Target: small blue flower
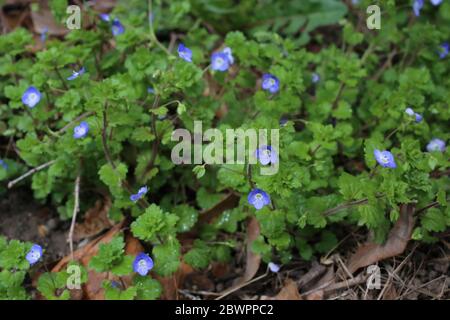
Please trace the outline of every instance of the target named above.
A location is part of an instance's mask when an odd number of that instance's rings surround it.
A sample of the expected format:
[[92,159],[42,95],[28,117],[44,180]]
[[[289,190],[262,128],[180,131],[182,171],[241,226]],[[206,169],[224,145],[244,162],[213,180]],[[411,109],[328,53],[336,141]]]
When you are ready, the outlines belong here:
[[69,81],[73,80],[77,78],[85,73],[85,69],[83,66],[78,72],[74,71],[72,71],[72,75],[67,78],[68,82]]
[[4,168],[6,170],[8,170],[8,165],[4,160],[0,159],[0,166]]
[[155,92],[154,88],[150,87],[147,87],[147,93],[152,94],[156,93]]
[[44,29],[43,29],[41,34],[40,37],[41,42],[45,42],[47,38],[48,28],[49,27],[44,27]]
[[148,190],[147,186],[144,186],[139,189],[137,194],[133,194],[130,196],[130,200],[134,202],[136,202],[146,194]]
[[440,46],[440,50],[439,55],[440,59],[444,59],[449,53],[450,49],[450,45],[447,41]]
[[275,273],[279,272],[280,268],[280,266],[272,262],[270,262],[269,261],[268,266],[270,270],[270,271]]
[[413,5],[413,9],[414,13],[416,16],[420,16],[420,12],[424,5],[424,0],[414,0]]
[[89,126],[87,122],[82,121],[78,126],[74,127],[74,130],[73,137],[76,139],[84,138],[86,136],[89,131]]
[[147,275],[149,271],[153,268],[154,264],[152,259],[146,254],[142,252],[137,255],[133,263],[133,271],[143,276]]
[[211,59],[211,66],[212,70],[217,71],[227,71],[230,66],[230,62],[229,58],[227,54],[223,52],[217,52],[212,54]]
[[384,150],[385,151],[381,151],[377,149],[374,150],[374,155],[377,162],[383,167],[392,168],[396,168],[396,164],[393,156],[391,152]]
[[281,118],[279,122],[279,125],[282,127],[286,126],[286,125],[288,121],[288,119],[282,118]]
[[116,36],[123,34],[125,32],[125,28],[124,27],[121,23],[119,19],[115,18],[117,19],[114,19],[112,24],[111,29],[113,35]]
[[261,209],[265,206],[270,204],[270,198],[268,194],[262,190],[260,189],[254,188],[248,195],[248,203],[254,206],[256,210],[260,210]]
[[423,119],[422,115],[421,115],[417,113],[415,113],[413,109],[409,107],[405,109],[405,114],[406,112],[409,116],[413,116],[415,117],[415,121],[418,123],[420,123]]
[[108,14],[102,13],[100,14],[99,15],[100,19],[105,22],[109,22],[110,20],[110,16]]
[[31,265],[35,264],[42,256],[43,252],[42,247],[37,244],[33,244],[29,252],[27,253],[26,258],[26,259],[30,264]]
[[32,86],[30,86],[24,93],[22,97],[22,102],[30,108],[34,108],[39,102],[41,99],[41,94],[39,91],[39,90]]
[[435,6],[436,6],[440,5],[443,1],[444,0],[431,0],[431,3]]
[[278,78],[271,74],[264,74],[262,80],[262,89],[263,89],[270,92],[271,93],[276,93],[279,89],[279,82]]
[[180,43],[178,47],[178,53],[179,57],[188,62],[192,62],[192,51],[188,48],[182,43]]
[[255,156],[259,161],[262,165],[273,164],[277,163],[278,161],[278,155],[275,149],[270,146],[261,146],[260,148],[255,151]]
[[446,147],[445,142],[442,140],[438,138],[434,138],[427,144],[426,148],[428,152],[432,152],[437,151],[444,152]]
[[313,83],[316,83],[320,81],[320,75],[316,73],[313,73],[311,77]]
[[358,5],[360,0],[352,0],[352,4],[354,5]]
[[230,65],[234,63],[234,57],[233,57],[231,48],[227,47],[223,49],[222,52],[226,54]]

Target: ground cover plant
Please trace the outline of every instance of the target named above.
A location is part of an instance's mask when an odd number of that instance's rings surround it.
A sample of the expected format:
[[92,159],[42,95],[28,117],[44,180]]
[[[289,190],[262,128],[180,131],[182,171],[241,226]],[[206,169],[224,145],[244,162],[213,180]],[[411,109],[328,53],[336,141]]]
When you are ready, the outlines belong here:
[[[356,1],[324,0],[280,1],[181,0],[177,1],[48,1],[7,1],[2,5],[0,47],[0,197],[0,299],[194,299],[198,298],[323,299],[368,282],[367,267],[381,267],[389,274],[369,298],[448,298],[449,191],[450,55],[450,0]],[[235,141],[221,141],[228,130],[277,130],[279,139],[247,151],[244,163],[220,162]],[[188,161],[173,162],[173,153],[179,142],[171,137],[177,128],[194,132],[194,121],[201,121],[203,133],[214,128],[214,137],[202,141],[200,155],[211,155],[218,163]],[[417,289],[413,282],[396,288],[401,268],[405,278],[413,273],[415,259],[405,258],[400,268],[393,257],[416,252],[435,270],[428,274],[437,288]],[[380,10],[380,29],[367,28],[367,8],[375,4]],[[69,4],[80,7],[80,29],[68,28]],[[13,206],[12,194],[18,195],[20,204],[32,203],[31,215],[19,223],[19,206]],[[18,230],[28,221],[36,235]],[[265,175],[263,169],[277,167],[276,174]],[[351,276],[350,284],[340,283]],[[362,298],[357,291],[352,298]]]

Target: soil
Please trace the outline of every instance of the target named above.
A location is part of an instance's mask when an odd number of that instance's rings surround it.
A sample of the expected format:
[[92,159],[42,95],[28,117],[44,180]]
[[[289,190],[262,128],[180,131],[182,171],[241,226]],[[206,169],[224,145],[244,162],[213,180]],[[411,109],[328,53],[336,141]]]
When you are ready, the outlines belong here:
[[45,257],[45,262],[48,263],[58,260],[67,254],[69,250],[66,240],[70,222],[60,220],[56,210],[45,204],[39,204],[33,199],[33,195],[31,190],[25,188],[8,190],[6,194],[1,195],[0,202],[0,235],[4,236],[8,239],[17,239],[23,241],[28,241],[34,243],[38,243],[45,248],[46,252]]

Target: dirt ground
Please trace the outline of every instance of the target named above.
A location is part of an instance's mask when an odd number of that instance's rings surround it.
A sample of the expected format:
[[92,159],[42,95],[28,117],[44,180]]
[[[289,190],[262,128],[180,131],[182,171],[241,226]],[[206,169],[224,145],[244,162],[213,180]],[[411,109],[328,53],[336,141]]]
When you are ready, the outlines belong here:
[[70,222],[64,222],[60,220],[55,210],[44,204],[37,203],[33,198],[31,190],[23,188],[21,189],[14,189],[1,196],[0,205],[0,235],[6,236],[9,239],[17,239],[23,241],[28,241],[34,243],[39,243],[46,247],[46,263],[59,259],[68,253],[68,245],[66,242],[67,233],[70,226]]

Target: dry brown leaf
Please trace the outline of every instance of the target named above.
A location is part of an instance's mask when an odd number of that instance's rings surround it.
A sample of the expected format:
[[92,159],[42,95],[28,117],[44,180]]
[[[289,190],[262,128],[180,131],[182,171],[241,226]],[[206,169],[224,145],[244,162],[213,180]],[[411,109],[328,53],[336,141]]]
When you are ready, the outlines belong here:
[[249,221],[247,227],[246,264],[244,274],[240,277],[234,280],[231,288],[228,288],[220,294],[225,295],[234,291],[253,278],[257,272],[260,266],[261,261],[261,257],[253,252],[251,248],[253,243],[257,238],[260,234],[260,229],[259,224],[256,218],[252,217]]
[[246,264],[245,271],[243,276],[235,280],[234,286],[237,286],[250,280],[255,276],[260,266],[261,260],[261,256],[254,253],[251,248],[253,242],[257,239],[260,234],[260,230],[259,223],[255,217],[252,217],[249,221],[247,227],[247,233],[246,256]]
[[213,262],[211,265],[211,273],[214,278],[219,279],[224,277],[230,273],[231,269],[231,268],[230,264],[226,263],[218,262]]
[[48,9],[42,9],[36,12],[32,11],[31,16],[35,32],[40,34],[46,31],[48,35],[63,36],[69,32],[70,30],[64,26],[56,22],[50,10]]
[[390,232],[387,241],[381,245],[374,243],[368,243],[361,246],[351,257],[348,264],[348,270],[353,273],[360,268],[370,265],[384,259],[392,257],[403,253],[409,240],[410,240],[414,224],[414,220],[413,215],[415,210],[415,206],[411,204],[400,205],[400,213],[399,218]]
[[163,288],[163,292],[161,298],[163,300],[178,300],[178,289],[183,288],[183,284],[187,275],[188,275],[195,271],[192,267],[182,261],[179,268],[175,274],[169,277],[161,277],[155,274],[151,275],[160,282]]
[[303,300],[301,296],[298,291],[297,283],[293,280],[291,279],[287,279],[284,286],[277,295],[273,297],[263,296],[262,295],[261,300]]
[[106,229],[110,228],[112,224],[108,217],[108,214],[111,207],[111,200],[107,195],[103,201],[97,200],[94,207],[90,208],[85,214],[83,223],[78,223],[75,225],[74,232],[73,240],[78,241],[82,239],[94,236]]
[[93,10],[101,12],[107,12],[112,10],[116,5],[117,0],[98,0],[93,3]]
[[313,292],[306,296],[306,300],[323,300],[324,296],[324,291],[322,290],[318,290],[314,292]]
[[[124,223],[124,220],[109,230],[108,232],[92,241],[85,246],[73,252],[73,259],[80,262],[85,267],[87,267],[91,258],[97,254],[100,244],[106,243],[110,242],[113,237],[119,233]],[[107,273],[98,273],[92,270],[88,270],[88,282],[82,286],[84,295],[83,296],[84,299],[95,300],[104,300],[104,294],[102,286],[102,282],[106,279],[111,279]],[[57,265],[50,271],[54,272],[58,272],[64,269],[71,260],[72,262],[72,256],[68,255],[59,261]]]

